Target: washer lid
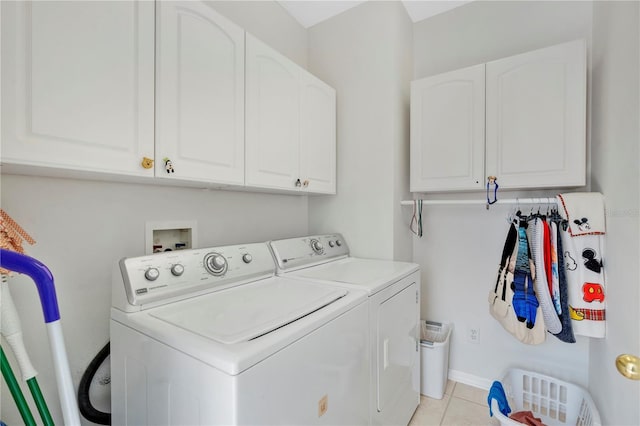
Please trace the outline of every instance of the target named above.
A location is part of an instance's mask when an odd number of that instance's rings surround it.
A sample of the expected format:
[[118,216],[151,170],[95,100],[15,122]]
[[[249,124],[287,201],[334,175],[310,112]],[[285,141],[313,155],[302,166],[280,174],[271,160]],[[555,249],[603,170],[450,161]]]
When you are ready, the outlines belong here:
[[283,274],[285,276],[290,276],[301,277],[309,279],[341,283],[355,286],[367,290],[370,294],[375,293],[415,271],[419,268],[417,264],[394,261],[375,260],[356,258],[351,257]]
[[149,315],[180,328],[224,344],[233,344],[254,339],[299,319],[332,303],[346,295],[349,291],[307,282],[276,280],[256,285],[249,284],[195,298],[180,303],[154,309]]

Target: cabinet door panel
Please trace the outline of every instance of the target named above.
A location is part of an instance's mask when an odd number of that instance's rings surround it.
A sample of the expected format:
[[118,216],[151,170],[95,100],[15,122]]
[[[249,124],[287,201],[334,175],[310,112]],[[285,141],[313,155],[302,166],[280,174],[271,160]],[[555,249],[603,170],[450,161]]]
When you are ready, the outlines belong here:
[[[203,2],[159,2],[157,22],[157,66],[156,176],[162,176],[223,183],[243,184],[244,177],[244,31],[220,15]],[[171,159],[174,172],[168,175],[163,158]]]
[[411,95],[411,192],[423,191],[468,190],[482,188],[483,184],[484,148],[484,65],[477,65],[412,82]]
[[141,166],[142,156],[153,157],[153,38],[154,4],[147,2],[2,2],[2,121],[2,163],[19,164],[149,176],[150,172]]
[[300,177],[303,182],[308,182],[306,189],[310,192],[335,194],[336,190],[336,97],[335,90],[309,73],[301,72],[300,145]]
[[585,184],[586,174],[586,53],[584,41],[576,41],[491,62],[486,65],[487,85],[486,99],[487,111],[486,158],[487,174],[497,176],[501,188],[513,188],[567,186],[580,186]]
[[295,182],[299,177],[299,68],[289,60],[247,33],[246,50],[246,170],[245,177],[247,185],[262,187],[289,189],[296,189]]

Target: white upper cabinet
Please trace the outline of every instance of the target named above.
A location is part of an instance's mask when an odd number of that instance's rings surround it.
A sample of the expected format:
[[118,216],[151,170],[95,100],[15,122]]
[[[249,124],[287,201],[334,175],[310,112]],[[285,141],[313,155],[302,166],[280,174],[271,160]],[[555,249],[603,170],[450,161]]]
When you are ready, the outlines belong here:
[[255,187],[321,193],[335,193],[336,130],[335,125],[335,91],[284,56],[250,35],[246,33],[246,58],[245,185]]
[[411,192],[484,189],[489,176],[496,176],[499,186],[504,189],[584,186],[586,182],[586,46],[584,41],[578,40],[411,82]]
[[58,2],[50,1],[26,2],[2,2],[2,163],[148,176],[153,176],[153,170],[142,168],[142,157],[154,158],[154,2]]
[[586,46],[583,40],[579,40],[491,62],[486,64],[486,175],[496,175],[501,188],[581,186],[586,184]]
[[296,183],[299,178],[299,68],[291,61],[251,35],[246,33],[246,164],[245,181],[247,185],[260,187],[290,189],[296,189]]
[[412,192],[430,191],[471,190],[484,188],[484,85],[485,73],[484,64],[478,65],[414,81],[411,85],[411,111],[410,188]]
[[303,188],[309,192],[335,194],[336,190],[336,93],[333,88],[307,72],[301,72],[300,140],[300,166],[299,173]]
[[223,16],[204,1],[1,1],[2,38],[1,101],[2,170],[76,177],[95,176],[136,176],[187,185],[243,187],[299,193],[336,193],[336,91]]
[[[244,184],[244,30],[220,15],[204,2],[177,2],[163,1],[157,3],[156,53],[156,176],[161,177],[240,185]],[[165,158],[171,161],[171,168],[167,167]]]

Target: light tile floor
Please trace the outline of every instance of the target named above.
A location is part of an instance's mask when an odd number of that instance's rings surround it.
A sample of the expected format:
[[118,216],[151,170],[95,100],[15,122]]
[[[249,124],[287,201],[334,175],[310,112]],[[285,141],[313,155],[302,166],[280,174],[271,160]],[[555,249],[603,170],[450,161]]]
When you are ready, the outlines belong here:
[[421,396],[421,401],[408,426],[432,426],[436,425],[447,426],[490,425],[495,425],[497,422],[489,416],[487,402],[488,391],[486,390],[451,381],[448,381],[443,399],[439,400],[430,398],[425,396]]

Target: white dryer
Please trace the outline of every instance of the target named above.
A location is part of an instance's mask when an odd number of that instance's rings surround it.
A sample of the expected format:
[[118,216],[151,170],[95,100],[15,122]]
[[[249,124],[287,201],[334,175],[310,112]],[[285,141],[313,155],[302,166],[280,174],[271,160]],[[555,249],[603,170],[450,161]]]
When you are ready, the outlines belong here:
[[350,289],[361,289],[368,293],[369,317],[368,323],[371,359],[370,384],[370,425],[407,425],[420,401],[420,367],[419,344],[420,298],[420,276],[419,265],[413,263],[364,259],[350,257],[348,245],[340,234],[332,234],[271,241],[270,245],[277,264],[277,273],[281,276],[341,286]]
[[114,271],[111,319],[112,424],[159,425],[257,425],[286,424],[311,425],[354,425],[368,423],[368,398],[369,364],[366,292],[291,278],[274,276],[276,266],[266,243],[167,252],[121,260]]

